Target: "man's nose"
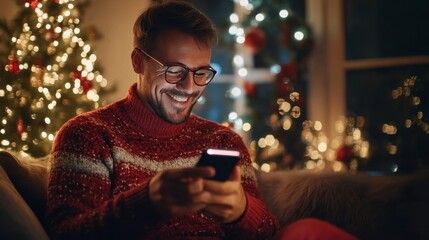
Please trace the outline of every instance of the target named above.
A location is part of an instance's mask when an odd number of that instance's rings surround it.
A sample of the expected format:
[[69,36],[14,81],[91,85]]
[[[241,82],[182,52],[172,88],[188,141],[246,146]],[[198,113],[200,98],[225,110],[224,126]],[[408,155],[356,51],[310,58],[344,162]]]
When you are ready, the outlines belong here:
[[188,93],[192,93],[193,92],[196,85],[194,81],[194,73],[191,71],[189,71],[186,77],[181,81],[177,83],[177,86],[181,89],[187,91]]

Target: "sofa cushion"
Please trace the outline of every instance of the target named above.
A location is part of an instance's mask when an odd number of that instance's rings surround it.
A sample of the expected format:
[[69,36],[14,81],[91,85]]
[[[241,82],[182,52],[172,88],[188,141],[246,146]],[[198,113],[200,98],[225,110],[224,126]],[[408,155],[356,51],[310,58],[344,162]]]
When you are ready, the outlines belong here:
[[429,168],[413,174],[398,176],[373,176],[363,173],[358,174],[308,171],[278,171],[269,173],[257,172],[259,186],[264,200],[269,208],[278,218],[282,225],[290,224],[302,218],[313,217],[327,221],[351,233],[361,239],[429,239],[429,225],[427,219],[429,212]]
[[44,229],[33,212],[15,188],[8,177],[2,166],[0,166],[0,239],[49,239]]
[[22,156],[16,153],[4,151],[0,151],[0,167],[1,165],[14,185],[16,189],[27,203],[39,219],[43,220],[46,210],[47,187],[48,183],[49,157],[39,158],[34,158],[27,156]]

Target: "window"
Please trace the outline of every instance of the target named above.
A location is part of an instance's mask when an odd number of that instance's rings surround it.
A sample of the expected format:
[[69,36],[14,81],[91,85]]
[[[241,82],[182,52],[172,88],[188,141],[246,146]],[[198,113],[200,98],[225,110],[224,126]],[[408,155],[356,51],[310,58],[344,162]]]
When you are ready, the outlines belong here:
[[[307,0],[308,17],[317,34],[316,41],[319,45],[310,64],[310,107],[309,114],[311,118],[322,119],[327,126],[330,139],[335,136],[335,121],[341,116],[348,114],[363,116],[365,120],[365,135],[371,144],[370,157],[366,165],[361,166],[361,170],[373,170],[385,173],[398,172],[402,173],[415,171],[425,165],[429,165],[428,152],[421,142],[429,142],[429,134],[411,128],[404,130],[404,122],[397,123],[397,119],[404,118],[411,113],[405,111],[404,102],[400,103],[392,98],[393,93],[408,77],[417,76],[422,89],[428,89],[429,73],[429,32],[424,29],[429,17],[426,12],[429,7],[428,1],[349,0],[333,0],[329,1]],[[428,106],[427,92],[423,92],[420,96],[418,108],[424,113],[422,119],[427,122]],[[395,126],[396,130],[388,134],[382,132],[385,126]]]

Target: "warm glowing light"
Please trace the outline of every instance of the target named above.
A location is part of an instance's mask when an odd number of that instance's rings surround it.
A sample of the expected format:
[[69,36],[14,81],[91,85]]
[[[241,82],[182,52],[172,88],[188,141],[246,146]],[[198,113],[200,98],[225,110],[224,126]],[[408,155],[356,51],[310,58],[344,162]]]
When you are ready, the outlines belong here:
[[233,87],[230,92],[232,98],[237,98],[241,96],[242,92],[240,88],[238,87]]
[[255,16],[255,20],[259,22],[261,22],[265,19],[265,15],[263,13],[259,13]]
[[290,100],[293,102],[297,102],[299,100],[299,96],[300,96],[298,92],[293,92],[291,93],[290,94]]
[[412,121],[410,119],[406,119],[405,122],[405,126],[406,128],[410,128],[412,124]]
[[304,33],[300,31],[298,31],[294,33],[294,38],[299,41],[303,40],[304,38]]
[[265,137],[266,145],[271,146],[273,146],[275,144],[275,140],[276,140],[273,135],[270,134]]
[[237,29],[237,26],[233,25],[231,26],[230,27],[228,31],[230,35],[236,35],[238,27]]
[[301,110],[300,107],[296,106],[295,105],[292,109],[291,114],[291,116],[295,118],[299,118],[301,114]]
[[262,163],[261,170],[268,173],[269,171],[270,173],[271,167],[268,163],[264,163],[263,165]]
[[397,128],[393,125],[387,124],[383,124],[382,129],[383,132],[390,135],[393,135],[397,133]]
[[249,3],[249,1],[247,0],[239,0],[239,4],[244,7],[245,5],[246,7]]
[[363,141],[361,145],[361,147],[359,153],[359,154],[361,158],[368,158],[369,152],[369,142],[367,141]]
[[260,138],[258,141],[258,147],[261,148],[265,148],[267,146],[265,138]]
[[321,152],[325,152],[327,150],[327,146],[328,147],[326,142],[322,142],[318,144],[318,150]]
[[289,14],[289,12],[285,9],[283,9],[279,11],[279,16],[282,18],[287,18]]
[[319,121],[315,121],[314,124],[314,129],[317,131],[321,131],[323,126],[322,127],[322,123]]
[[244,29],[241,27],[237,28],[237,30],[236,35],[239,36],[243,36],[244,38],[245,33]]
[[353,141],[354,139],[355,141],[361,139],[361,133],[360,129],[356,129],[358,128],[354,129],[353,134],[352,132],[353,137]]
[[9,146],[10,143],[11,142],[5,139],[4,138],[1,142],[1,145],[5,146]]
[[232,121],[238,118],[238,114],[235,112],[230,112],[228,116],[228,118],[231,122]]
[[282,115],[290,111],[291,107],[290,103],[285,101],[281,103],[279,107],[279,113]]
[[397,153],[397,149],[398,150],[396,145],[392,144],[389,143],[387,147],[387,150],[389,154],[394,155]]
[[306,164],[306,168],[310,170],[314,169],[316,166],[316,164],[312,161],[307,161]]
[[341,162],[337,161],[335,161],[332,167],[335,172],[340,172],[343,168],[343,164]]
[[248,72],[246,68],[240,68],[238,71],[238,75],[242,77],[246,77],[248,73]]
[[238,67],[243,67],[244,65],[244,58],[240,55],[236,55],[235,57],[234,55],[233,61],[234,65]]
[[231,23],[238,23],[239,22],[239,18],[237,14],[236,13],[232,13],[229,18]]
[[236,38],[236,42],[240,44],[243,44],[245,41],[245,37],[243,36],[239,36]]
[[251,130],[251,124],[249,123],[244,123],[242,128],[244,132],[245,130],[246,132]]
[[284,130],[289,130],[291,128],[292,124],[292,123],[291,119],[287,117],[283,122],[283,125],[282,126]]

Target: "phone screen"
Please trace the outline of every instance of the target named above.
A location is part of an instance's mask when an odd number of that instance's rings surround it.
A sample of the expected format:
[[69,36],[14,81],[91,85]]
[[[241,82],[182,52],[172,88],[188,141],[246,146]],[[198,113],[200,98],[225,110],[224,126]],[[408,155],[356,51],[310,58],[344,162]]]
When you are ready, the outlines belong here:
[[233,169],[239,160],[240,158],[240,152],[234,150],[218,149],[206,149],[202,154],[196,166],[210,166],[214,167],[216,172],[214,177],[210,179],[220,181],[224,181],[229,178],[231,174]]

